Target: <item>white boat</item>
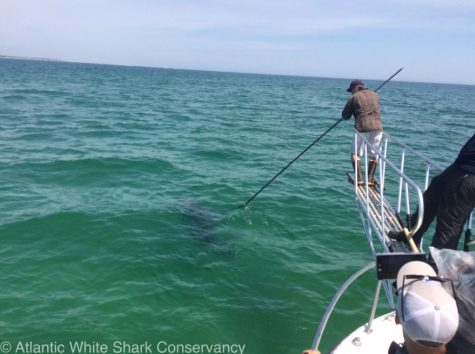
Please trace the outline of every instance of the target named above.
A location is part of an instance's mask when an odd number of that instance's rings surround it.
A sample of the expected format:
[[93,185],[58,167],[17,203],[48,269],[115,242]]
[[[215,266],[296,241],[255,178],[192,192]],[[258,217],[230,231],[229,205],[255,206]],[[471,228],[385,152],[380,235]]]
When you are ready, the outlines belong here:
[[[438,165],[390,135],[384,132],[380,151],[376,151],[379,161],[377,173],[378,186],[368,186],[368,170],[363,166],[368,166],[368,153],[373,146],[356,132],[355,142],[362,138],[364,149],[362,160],[364,184],[359,184],[356,177],[350,175],[356,203],[364,228],[365,233],[370,249],[375,260],[352,275],[341,287],[335,295],[322,318],[314,338],[311,348],[318,349],[324,333],[326,325],[338,301],[356,279],[376,267],[375,292],[367,322],[343,338],[331,352],[335,354],[380,353],[387,353],[392,342],[403,343],[402,326],[396,323],[394,310],[375,319],[376,312],[379,304],[380,290],[384,288],[387,301],[391,309],[395,309],[395,292],[392,285],[400,267],[408,261],[426,259],[426,254],[411,242],[396,241],[388,237],[388,231],[399,231],[407,227],[403,220],[404,216],[408,220],[412,212],[418,211],[417,223],[410,228],[415,232],[421,226],[424,209],[423,192],[428,186],[431,177],[443,169]],[[474,241],[470,240],[472,216],[468,219],[464,250],[468,251]]]

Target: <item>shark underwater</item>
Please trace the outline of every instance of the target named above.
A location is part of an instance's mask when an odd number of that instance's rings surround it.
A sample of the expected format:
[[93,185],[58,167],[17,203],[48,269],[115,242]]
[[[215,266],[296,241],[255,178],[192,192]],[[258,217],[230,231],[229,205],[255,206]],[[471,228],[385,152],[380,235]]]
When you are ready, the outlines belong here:
[[234,252],[226,240],[220,238],[217,232],[217,227],[222,220],[222,216],[214,212],[210,209],[206,207],[201,203],[195,200],[185,200],[181,206],[181,212],[184,217],[184,222],[189,230],[191,236],[204,246],[209,248],[219,253],[230,255],[234,254]]

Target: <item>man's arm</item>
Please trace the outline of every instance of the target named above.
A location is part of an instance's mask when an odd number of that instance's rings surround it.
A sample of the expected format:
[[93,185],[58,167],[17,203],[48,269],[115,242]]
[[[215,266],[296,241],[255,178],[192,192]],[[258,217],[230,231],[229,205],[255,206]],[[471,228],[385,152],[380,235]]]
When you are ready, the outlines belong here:
[[351,97],[350,97],[347,102],[342,112],[342,118],[345,119],[350,119],[353,114],[353,101]]

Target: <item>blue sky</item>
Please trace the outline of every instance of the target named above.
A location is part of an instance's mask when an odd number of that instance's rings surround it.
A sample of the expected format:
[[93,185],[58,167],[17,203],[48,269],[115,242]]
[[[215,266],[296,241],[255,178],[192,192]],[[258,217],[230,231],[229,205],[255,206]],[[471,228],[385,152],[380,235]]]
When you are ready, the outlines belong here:
[[405,67],[396,80],[475,84],[475,0],[220,0],[0,0],[0,55],[40,57],[82,62],[259,73],[366,79],[384,79],[399,68]]

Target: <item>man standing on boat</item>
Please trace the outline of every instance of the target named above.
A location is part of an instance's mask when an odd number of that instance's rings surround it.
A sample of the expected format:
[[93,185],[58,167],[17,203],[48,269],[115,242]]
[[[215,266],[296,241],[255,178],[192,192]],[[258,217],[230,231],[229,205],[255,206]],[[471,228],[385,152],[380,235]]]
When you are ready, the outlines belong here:
[[[350,119],[353,115],[355,119],[355,129],[365,138],[370,142],[375,149],[379,149],[382,137],[383,129],[380,112],[380,104],[379,95],[375,92],[365,88],[363,81],[359,80],[353,80],[347,90],[351,94],[342,112],[342,119]],[[357,146],[355,146],[355,141],[352,142],[352,163],[359,184],[363,184],[363,179],[361,167],[361,157],[363,154],[363,143],[362,139],[358,139]],[[377,156],[372,148],[368,153],[370,159],[368,167],[368,185],[374,185],[374,176],[377,164]]]

